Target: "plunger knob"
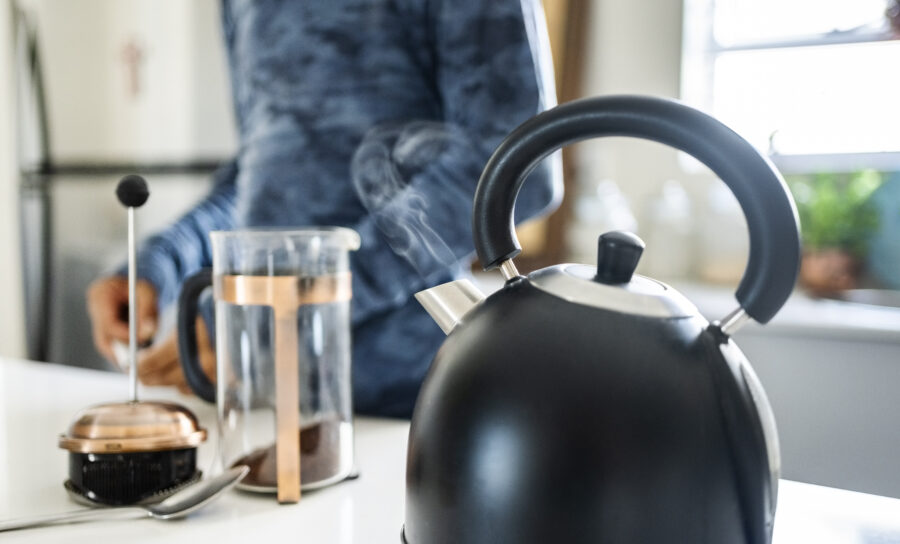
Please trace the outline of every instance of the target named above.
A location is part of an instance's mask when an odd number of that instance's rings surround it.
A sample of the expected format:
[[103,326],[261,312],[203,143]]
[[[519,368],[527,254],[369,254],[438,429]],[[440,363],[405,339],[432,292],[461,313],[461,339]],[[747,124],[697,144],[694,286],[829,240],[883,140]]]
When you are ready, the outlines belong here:
[[149,196],[149,191],[148,186],[144,178],[135,174],[124,176],[117,185],[116,192],[117,198],[124,206],[129,207],[137,208],[143,205],[147,200]]

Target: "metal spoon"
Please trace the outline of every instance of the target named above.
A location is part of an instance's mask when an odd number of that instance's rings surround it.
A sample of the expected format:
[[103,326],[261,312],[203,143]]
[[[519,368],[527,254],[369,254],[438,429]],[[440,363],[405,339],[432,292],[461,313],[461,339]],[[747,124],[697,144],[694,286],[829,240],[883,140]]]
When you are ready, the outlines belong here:
[[158,503],[148,505],[113,508],[91,508],[69,512],[29,517],[0,522],[0,532],[46,525],[99,520],[113,520],[146,517],[162,520],[169,520],[181,518],[209,503],[239,482],[249,471],[249,467],[240,464],[217,476],[190,485]]

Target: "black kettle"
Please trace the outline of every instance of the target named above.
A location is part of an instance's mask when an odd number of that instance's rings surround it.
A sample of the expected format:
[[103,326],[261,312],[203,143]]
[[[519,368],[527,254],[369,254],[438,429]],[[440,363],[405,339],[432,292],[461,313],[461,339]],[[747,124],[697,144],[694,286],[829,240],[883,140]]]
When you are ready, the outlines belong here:
[[[748,319],[768,323],[788,298],[796,281],[801,253],[796,209],[783,181],[773,166],[742,138],[712,117],[672,100],[635,96],[608,96],[562,104],[522,124],[501,143],[482,173],[474,201],[474,238],[478,256],[487,269],[500,268],[507,283],[486,299],[468,280],[459,280],[416,295],[449,336],[435,358],[415,407],[409,438],[404,543],[409,544],[742,544],[763,544],[771,541],[780,464],[776,428],[769,403],[749,363],[729,336]],[[515,198],[526,176],[548,154],[568,144],[599,136],[627,136],[652,140],[683,150],[707,165],[735,194],[747,218],[750,241],[749,263],[736,293],[738,309],[710,325],[686,298],[663,283],[633,273],[645,245],[633,233],[615,232],[600,235],[597,266],[562,264],[520,276],[511,260],[521,251],[512,223]]]

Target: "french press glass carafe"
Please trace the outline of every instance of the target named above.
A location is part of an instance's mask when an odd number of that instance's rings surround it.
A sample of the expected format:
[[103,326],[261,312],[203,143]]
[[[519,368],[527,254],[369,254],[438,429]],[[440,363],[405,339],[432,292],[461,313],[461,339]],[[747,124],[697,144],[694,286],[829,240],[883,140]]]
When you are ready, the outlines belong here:
[[[357,233],[340,227],[291,230],[252,230],[212,232],[213,267],[186,280],[179,303],[179,350],[187,381],[200,397],[217,403],[220,459],[225,467],[245,463],[251,470],[239,486],[252,491],[277,492],[279,502],[297,502],[301,490],[320,487],[345,479],[353,469],[350,319],[351,281],[348,252],[360,247]],[[195,324],[201,292],[212,285],[215,305],[216,384],[212,384],[201,369],[198,359]]]

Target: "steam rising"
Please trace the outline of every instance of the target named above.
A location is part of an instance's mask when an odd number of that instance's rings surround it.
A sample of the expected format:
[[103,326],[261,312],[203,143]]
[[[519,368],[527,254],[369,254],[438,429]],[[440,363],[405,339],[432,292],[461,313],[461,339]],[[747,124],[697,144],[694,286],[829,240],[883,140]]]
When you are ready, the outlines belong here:
[[[461,221],[468,228],[471,211],[471,194],[464,192],[450,182],[458,172],[451,172],[447,175],[420,175],[431,166],[437,168],[464,164],[473,152],[470,144],[460,135],[444,124],[426,121],[418,121],[409,124],[377,127],[366,134],[351,163],[351,172],[355,188],[362,203],[367,209],[394,252],[408,260],[420,276],[427,279],[446,270],[457,263],[458,259],[442,237],[440,222],[452,221],[457,232]],[[447,224],[447,230],[454,228]]]

